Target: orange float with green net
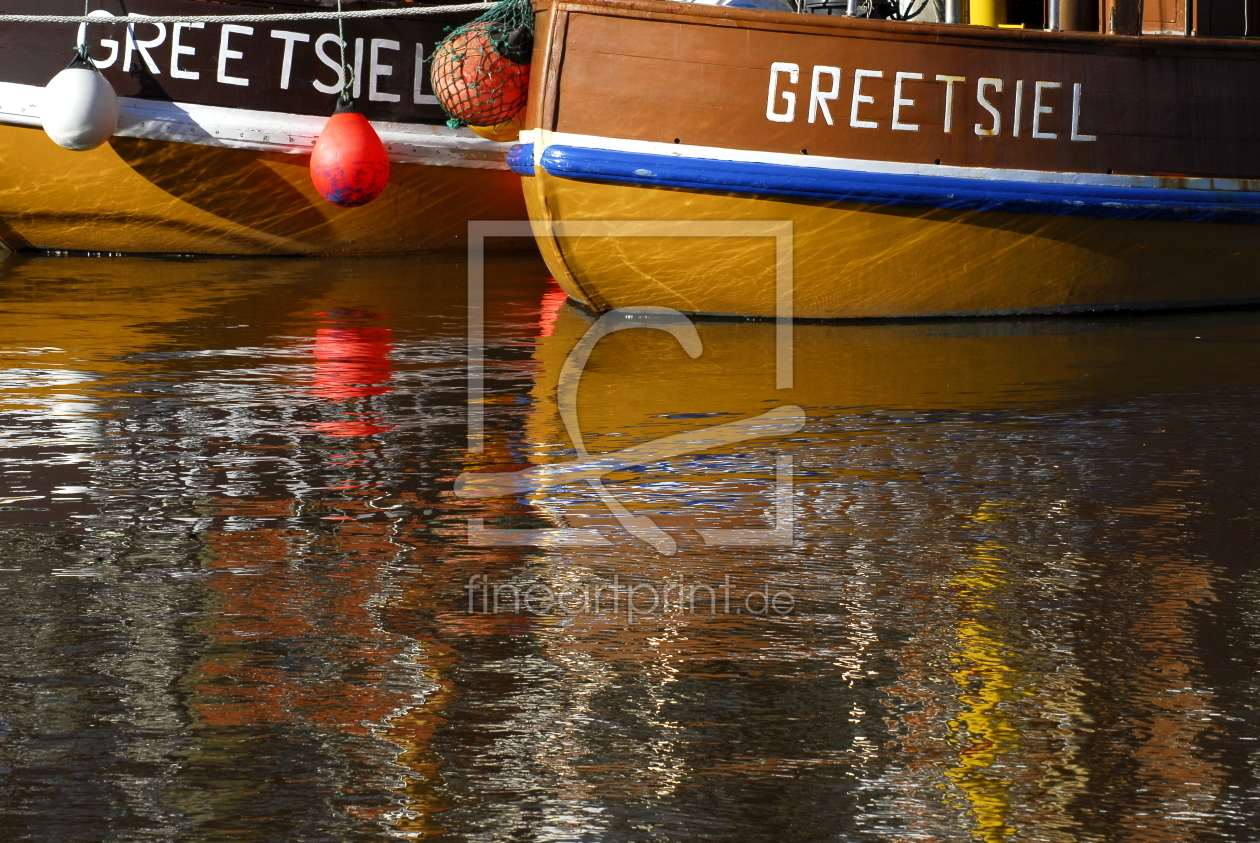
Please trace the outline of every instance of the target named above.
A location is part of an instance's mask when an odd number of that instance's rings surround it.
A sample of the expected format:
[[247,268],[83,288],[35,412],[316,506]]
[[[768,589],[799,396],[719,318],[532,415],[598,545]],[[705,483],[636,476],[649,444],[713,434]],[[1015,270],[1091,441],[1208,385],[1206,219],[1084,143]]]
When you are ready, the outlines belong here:
[[448,125],[487,129],[512,124],[524,108],[527,101],[533,38],[533,12],[528,0],[503,0],[478,19],[455,30],[439,44],[433,54],[431,76],[434,92],[449,118]]

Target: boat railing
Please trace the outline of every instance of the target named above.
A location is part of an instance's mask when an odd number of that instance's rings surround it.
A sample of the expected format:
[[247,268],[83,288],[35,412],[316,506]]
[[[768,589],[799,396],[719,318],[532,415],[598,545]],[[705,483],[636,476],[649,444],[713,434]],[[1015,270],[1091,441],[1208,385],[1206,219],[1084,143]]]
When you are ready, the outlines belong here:
[[[810,14],[835,15],[863,18],[1070,32],[1091,32],[1124,36],[1163,35],[1245,38],[1254,37],[1250,21],[1260,16],[1260,0],[1178,0],[1172,3],[1141,0],[795,0],[799,11]],[[739,0],[727,1],[729,5],[745,5]]]

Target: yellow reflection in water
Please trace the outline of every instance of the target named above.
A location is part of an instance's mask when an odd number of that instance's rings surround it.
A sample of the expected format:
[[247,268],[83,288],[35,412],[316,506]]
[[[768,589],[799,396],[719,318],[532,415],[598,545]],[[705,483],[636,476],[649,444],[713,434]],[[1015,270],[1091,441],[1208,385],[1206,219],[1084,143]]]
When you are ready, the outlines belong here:
[[[958,622],[959,652],[950,660],[960,667],[950,675],[964,692],[960,698],[967,708],[949,724],[949,741],[965,745],[955,765],[944,772],[964,793],[975,820],[974,837],[989,843],[999,842],[1016,831],[1007,823],[1011,809],[1009,795],[1013,782],[999,767],[1001,761],[1019,747],[1021,733],[1014,714],[1002,706],[1028,694],[1023,677],[1010,665],[1011,659],[1000,630],[981,622],[974,616],[994,609],[999,590],[1009,584],[1008,571],[1002,566],[1005,546],[992,537],[979,544],[970,558],[974,564],[951,583],[958,589],[957,599],[970,616]],[[1000,503],[985,503],[970,519],[979,526],[1001,520]]]

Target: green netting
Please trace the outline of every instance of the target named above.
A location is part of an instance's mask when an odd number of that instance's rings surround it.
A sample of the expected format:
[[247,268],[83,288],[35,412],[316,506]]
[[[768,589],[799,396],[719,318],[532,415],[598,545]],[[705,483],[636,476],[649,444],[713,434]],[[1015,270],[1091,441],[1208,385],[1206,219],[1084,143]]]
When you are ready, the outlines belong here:
[[435,49],[432,60],[431,78],[435,94],[449,118],[447,123],[453,128],[468,125],[482,127],[495,126],[516,116],[524,107],[527,97],[534,28],[534,14],[529,0],[502,0],[477,19],[452,31]]

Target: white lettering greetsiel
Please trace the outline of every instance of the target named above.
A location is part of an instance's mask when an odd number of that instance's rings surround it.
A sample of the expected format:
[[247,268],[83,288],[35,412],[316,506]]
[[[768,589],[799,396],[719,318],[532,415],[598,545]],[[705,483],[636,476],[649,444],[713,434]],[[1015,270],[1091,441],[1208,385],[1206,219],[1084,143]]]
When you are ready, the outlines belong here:
[[[858,129],[879,129],[882,125],[878,115],[891,113],[890,130],[917,132],[922,128],[920,122],[911,122],[909,113],[916,108],[916,97],[908,95],[916,84],[944,83],[944,108],[941,124],[944,133],[952,133],[956,103],[955,87],[968,84],[965,76],[937,74],[932,82],[919,72],[897,71],[894,76],[893,96],[890,104],[882,109],[869,84],[864,91],[864,80],[885,78],[883,70],[855,69],[852,76],[849,126]],[[1010,137],[1019,138],[1021,133],[1025,81],[1015,81],[1013,113],[1004,121],[1001,105],[995,98],[1008,87],[1001,77],[980,77],[975,84],[975,102],[983,110],[984,120],[974,124],[974,135],[981,138],[1000,137],[1008,124]],[[798,63],[775,62],[770,65],[766,118],[773,122],[792,123],[796,120],[798,96],[792,88],[800,83],[802,75]],[[815,65],[810,76],[807,122],[813,125],[820,116],[827,126],[835,125],[829,105],[841,96],[843,71],[840,67]],[[1031,134],[1032,139],[1057,140],[1064,133],[1055,130],[1058,93],[1063,87],[1062,82],[1037,80],[1032,83]],[[1068,140],[1075,142],[1093,142],[1098,136],[1080,132],[1080,119],[1083,91],[1081,83],[1073,83]]]
[[[213,49],[213,31],[205,38],[205,22],[175,23],[169,31],[165,23],[150,20],[142,14],[130,13],[122,45],[115,39],[102,37],[97,45],[109,51],[108,56],[92,59],[98,69],[107,69],[121,61],[121,70],[129,73],[134,65],[157,77],[164,73],[159,48],[169,43],[169,74],[174,80],[201,81],[201,71],[188,69],[199,54]],[[319,92],[329,94],[341,92],[343,81],[340,60],[340,40],[335,32],[321,34],[312,41],[312,34],[279,29],[269,31],[271,49],[281,51],[278,82],[281,90],[291,90],[293,68],[299,45],[311,45],[317,59],[336,74],[328,83],[315,78],[310,84]],[[387,80],[395,76],[395,67],[388,53],[403,51],[403,44],[395,39],[372,38],[365,51],[364,39],[358,38],[353,44],[354,96],[359,97],[366,76],[368,101],[398,103],[403,95],[387,90]],[[255,27],[226,23],[219,26],[213,78],[217,84],[246,87],[258,76],[247,63],[251,54],[258,59],[264,42],[255,41]],[[414,43],[414,78],[397,86],[398,92],[410,88],[412,104],[436,104],[436,97],[423,93],[425,44]],[[362,72],[366,52],[368,73]],[[109,16],[110,12],[97,12],[97,16]]]

